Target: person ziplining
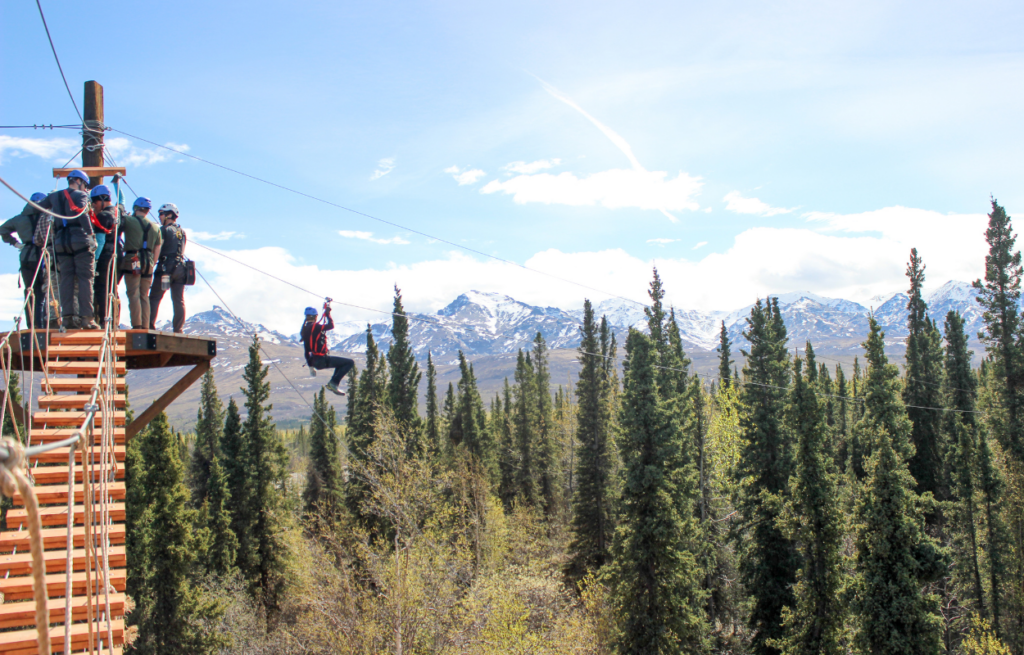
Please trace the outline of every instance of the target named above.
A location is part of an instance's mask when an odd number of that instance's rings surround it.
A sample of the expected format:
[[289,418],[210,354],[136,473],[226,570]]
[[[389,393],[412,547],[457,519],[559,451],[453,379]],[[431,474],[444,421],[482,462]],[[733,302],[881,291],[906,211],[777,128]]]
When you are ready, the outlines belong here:
[[323,315],[318,321],[318,314],[315,308],[309,306],[305,310],[305,319],[300,331],[306,361],[311,377],[315,377],[316,371],[330,368],[334,368],[334,373],[326,388],[336,395],[345,396],[345,392],[338,387],[343,377],[356,365],[352,359],[335,356],[330,356],[326,333],[334,329],[334,324],[331,315],[330,298],[323,305]]

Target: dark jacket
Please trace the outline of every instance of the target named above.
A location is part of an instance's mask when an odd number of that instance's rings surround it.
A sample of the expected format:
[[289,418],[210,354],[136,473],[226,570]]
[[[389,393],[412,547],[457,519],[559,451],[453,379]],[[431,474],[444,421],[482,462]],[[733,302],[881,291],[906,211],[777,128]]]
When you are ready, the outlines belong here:
[[55,251],[59,254],[70,254],[95,248],[95,242],[93,228],[88,211],[82,211],[88,205],[88,197],[85,192],[75,190],[63,189],[52,193],[36,204],[59,215],[72,217],[82,214],[72,219],[53,218],[53,231]]
[[15,245],[19,242],[12,236],[16,232],[23,246],[20,252],[20,261],[23,265],[29,262],[34,266],[39,259],[40,249],[36,247],[33,241],[34,234],[40,214],[32,205],[27,204],[21,213],[0,225],[0,239],[9,244]]
[[182,227],[175,222],[160,228],[162,238],[162,242],[159,260],[157,264],[157,275],[172,274],[184,257],[184,251],[187,241],[187,237]]
[[117,207],[109,207],[101,211],[95,213],[96,219],[107,233],[107,237],[103,249],[101,257],[109,257],[113,253],[115,248],[114,229],[118,222],[119,215],[119,211]]
[[326,320],[325,324],[317,322],[304,322],[300,331],[300,335],[304,346],[304,353],[307,365],[310,365],[311,356],[327,356],[329,352],[327,341],[326,333],[334,328],[333,320],[328,312],[325,316]]

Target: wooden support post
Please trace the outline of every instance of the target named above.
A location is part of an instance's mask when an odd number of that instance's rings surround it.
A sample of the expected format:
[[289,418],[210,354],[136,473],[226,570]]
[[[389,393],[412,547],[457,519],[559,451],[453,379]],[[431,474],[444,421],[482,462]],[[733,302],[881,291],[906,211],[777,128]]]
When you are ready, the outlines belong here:
[[210,367],[210,362],[206,361],[198,364],[170,388],[147,409],[133,420],[126,428],[126,440],[130,440],[160,413],[165,409],[193,383],[201,377]]
[[[85,86],[84,117],[82,162],[84,167],[100,167],[104,165],[103,158],[104,117],[103,88],[100,84],[94,81],[86,81]],[[90,177],[90,188],[103,183],[103,177]]]

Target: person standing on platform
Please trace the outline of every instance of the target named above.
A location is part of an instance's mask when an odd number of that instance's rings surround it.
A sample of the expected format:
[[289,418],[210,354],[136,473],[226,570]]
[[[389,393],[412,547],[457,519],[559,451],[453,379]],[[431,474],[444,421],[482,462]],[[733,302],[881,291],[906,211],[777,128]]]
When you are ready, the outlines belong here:
[[329,355],[326,333],[334,328],[329,305],[325,304],[323,319],[318,322],[316,309],[308,306],[305,310],[305,319],[300,331],[300,335],[303,343],[305,357],[311,376],[316,376],[316,371],[333,367],[334,373],[326,388],[336,395],[345,396],[345,392],[338,388],[342,379],[354,366],[354,361],[350,359]]
[[[42,251],[34,242],[34,235],[41,213],[30,204],[26,204],[21,213],[0,225],[0,239],[19,249],[19,263],[26,301],[32,291],[33,301],[25,306],[27,326],[42,327],[45,319],[45,285],[48,271],[40,267],[39,261],[42,257]],[[37,204],[47,196],[43,193],[34,193],[29,200]],[[17,239],[12,235],[17,232]]]
[[119,276],[124,278],[129,308],[131,329],[150,329],[150,302],[149,297],[153,278],[155,263],[160,254],[162,241],[161,228],[147,216],[152,206],[150,198],[138,197],[133,205],[133,215],[125,218],[123,223],[124,249],[118,272]]
[[59,277],[59,292],[60,310],[64,328],[73,328],[79,324],[86,329],[100,329],[94,319],[93,304],[93,287],[95,272],[95,260],[96,242],[88,208],[87,186],[89,178],[82,170],[73,170],[68,175],[68,188],[50,194],[37,204],[42,207],[66,218],[53,218],[53,241]]
[[114,258],[118,221],[121,209],[113,204],[109,189],[104,185],[98,185],[89,192],[92,206],[91,220],[97,238],[96,265],[94,284],[94,309],[98,322],[101,326],[106,318],[108,296],[108,285],[111,263]]
[[149,329],[155,329],[159,306],[165,292],[170,289],[173,308],[172,328],[175,333],[183,332],[185,317],[184,295],[185,277],[184,252],[187,240],[185,232],[177,223],[179,212],[175,204],[168,203],[161,206],[158,212],[161,224],[161,235],[162,243],[154,275],[153,284],[150,291],[150,316]]

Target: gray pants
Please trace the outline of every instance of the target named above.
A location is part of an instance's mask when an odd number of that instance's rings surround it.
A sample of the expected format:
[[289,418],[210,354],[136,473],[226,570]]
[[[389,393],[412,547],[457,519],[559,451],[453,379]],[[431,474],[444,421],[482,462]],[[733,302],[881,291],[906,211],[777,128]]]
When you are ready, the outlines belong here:
[[[94,315],[93,304],[93,287],[95,271],[95,258],[94,249],[88,249],[73,255],[59,252],[56,255],[59,277],[59,295],[62,317],[79,316],[86,319],[92,319]],[[77,294],[74,290],[77,282]]]
[[[185,272],[185,267],[179,263],[170,274],[170,289],[173,308],[172,328],[175,333],[182,333],[185,320],[184,290]],[[149,329],[155,329],[159,306],[165,292],[162,287],[161,280],[162,271],[158,269],[154,273],[152,286],[150,290],[150,310]]]
[[124,277],[129,307],[131,329],[150,329],[150,302],[149,297],[153,276],[136,275],[125,272]]

